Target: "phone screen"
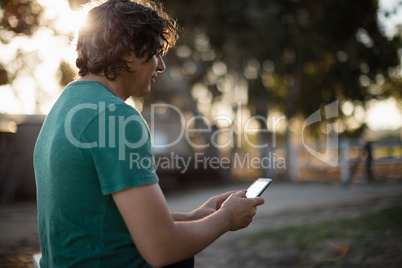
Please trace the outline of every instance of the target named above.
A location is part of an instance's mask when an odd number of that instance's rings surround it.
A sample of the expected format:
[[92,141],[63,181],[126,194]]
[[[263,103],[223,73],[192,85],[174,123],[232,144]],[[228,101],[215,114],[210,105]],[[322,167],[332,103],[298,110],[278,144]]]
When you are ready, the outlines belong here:
[[263,192],[269,185],[272,181],[271,179],[258,179],[247,189],[246,196],[247,198],[251,198],[255,197],[260,196]]

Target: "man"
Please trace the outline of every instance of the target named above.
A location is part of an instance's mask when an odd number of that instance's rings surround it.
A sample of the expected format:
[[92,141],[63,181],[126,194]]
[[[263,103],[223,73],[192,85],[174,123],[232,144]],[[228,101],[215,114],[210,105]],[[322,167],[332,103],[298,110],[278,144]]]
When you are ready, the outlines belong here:
[[256,207],[265,201],[261,198],[245,198],[245,191],[232,192],[213,197],[198,209],[188,213],[170,213],[163,194],[158,184],[158,178],[152,165],[131,165],[130,156],[134,154],[144,159],[152,159],[148,128],[138,111],[124,102],[129,96],[140,97],[149,94],[157,76],[166,69],[162,56],[177,41],[177,25],[157,4],[145,1],[111,0],[98,5],[88,13],[87,24],[80,30],[77,41],[77,65],[80,77],[66,87],[47,117],[38,138],[34,154],[34,163],[37,186],[39,233],[42,256],[40,263],[41,267],[157,267],[173,264],[191,258],[227,231],[234,231],[248,226],[256,212]]

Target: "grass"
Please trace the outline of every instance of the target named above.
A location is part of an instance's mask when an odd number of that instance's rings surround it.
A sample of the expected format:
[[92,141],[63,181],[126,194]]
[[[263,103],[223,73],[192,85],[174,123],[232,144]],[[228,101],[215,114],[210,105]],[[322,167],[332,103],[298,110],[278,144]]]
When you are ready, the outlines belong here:
[[[269,244],[273,244],[278,252],[293,252],[294,263],[287,265],[275,267],[391,267],[402,267],[402,207],[383,209],[378,213],[366,215],[353,219],[348,219],[329,221],[312,225],[301,225],[263,231],[247,238],[255,244],[260,244],[261,247],[269,241]],[[271,260],[270,264],[275,264],[275,260]],[[275,259],[275,254],[270,256]]]

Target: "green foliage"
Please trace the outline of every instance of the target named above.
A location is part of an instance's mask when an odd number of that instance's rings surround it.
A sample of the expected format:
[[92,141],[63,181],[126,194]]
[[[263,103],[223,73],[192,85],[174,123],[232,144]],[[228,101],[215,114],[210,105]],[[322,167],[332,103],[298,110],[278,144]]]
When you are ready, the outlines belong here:
[[63,60],[60,64],[59,68],[60,76],[60,85],[62,85],[64,87],[69,83],[73,81],[74,79],[74,71],[70,65],[70,64],[64,61]]
[[0,0],[0,8],[3,8],[8,4],[9,0]]
[[[184,72],[179,79],[186,82],[188,88],[197,83],[206,85],[212,96],[213,103],[222,99],[222,92],[219,88],[219,83],[230,74],[234,86],[241,81],[247,81],[248,93],[248,106],[252,115],[266,116],[270,108],[281,110],[289,120],[299,116],[306,117],[316,110],[323,104],[337,100],[341,102],[345,100],[357,101],[363,105],[369,100],[385,98],[392,96],[400,101],[402,81],[400,74],[400,58],[397,51],[402,47],[401,36],[386,36],[378,22],[378,0],[324,0],[320,1],[308,0],[233,0],[229,2],[209,0],[202,1],[190,0],[170,0],[165,2],[165,7],[176,16],[183,30],[178,45],[189,49],[189,56],[182,57],[173,52],[166,57],[168,70],[188,70],[189,63],[193,68],[193,72]],[[32,35],[39,26],[52,27],[52,25],[39,25],[43,7],[34,0],[21,0],[13,1],[1,0],[0,6],[3,16],[0,29],[0,40],[6,44],[14,34]],[[157,86],[148,101],[152,102],[162,97],[169,103],[178,96],[183,97],[183,90],[175,93],[173,89],[184,85],[155,85]],[[228,71],[211,79],[211,70],[216,62],[224,63]],[[0,72],[0,85],[9,82],[15,75],[5,66]],[[75,9],[88,1],[84,0],[68,0],[71,8]],[[359,129],[345,130],[352,135],[359,135],[363,126]],[[66,66],[61,65],[63,75],[68,73]],[[71,78],[63,76],[63,84]],[[185,102],[193,104],[194,100]],[[58,29],[52,29],[56,34]]]
[[[245,76],[244,64],[250,59],[256,59],[260,66],[257,79],[248,79],[249,87],[249,105],[255,108],[255,113],[265,116],[269,106],[280,107],[289,118],[298,115],[306,116],[314,112],[321,103],[328,103],[332,101],[350,99],[364,102],[370,99],[379,99],[393,95],[400,98],[400,77],[391,76],[389,70],[399,67],[400,62],[397,50],[402,47],[400,36],[386,37],[377,21],[378,1],[373,0],[339,1],[326,0],[322,1],[307,0],[303,1],[281,0],[264,1],[260,0],[249,1],[239,0],[228,2],[218,1],[172,0],[166,4],[176,14],[183,29],[181,44],[192,48],[195,52],[199,51],[196,40],[199,33],[206,35],[216,56],[214,60],[224,61],[229,70],[235,72],[241,77]],[[196,59],[203,67],[203,73],[191,78],[196,81],[204,81],[212,62]],[[386,85],[384,90],[375,90],[383,86],[383,80]],[[273,68],[266,68],[266,63],[270,63]]]
[[41,15],[43,11],[42,6],[34,0],[20,0],[18,1],[2,1],[0,6],[4,11],[0,30],[2,28],[6,30],[11,31],[17,34],[21,34],[32,35],[39,25],[39,20]]
[[89,1],[85,0],[68,0],[69,4],[71,9],[76,10],[74,9],[79,9],[81,6],[82,5],[87,3]]
[[7,71],[6,70],[3,66],[3,65],[0,64],[0,85],[3,85],[8,83],[9,82],[8,75]]

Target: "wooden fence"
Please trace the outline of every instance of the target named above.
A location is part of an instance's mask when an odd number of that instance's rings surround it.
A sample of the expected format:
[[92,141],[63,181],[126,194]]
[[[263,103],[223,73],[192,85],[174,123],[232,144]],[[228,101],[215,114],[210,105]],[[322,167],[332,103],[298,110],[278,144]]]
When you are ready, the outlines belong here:
[[337,148],[330,148],[325,149],[323,144],[319,144],[317,150],[319,151],[331,150],[329,155],[338,159],[336,166],[332,166],[322,161],[311,154],[302,146],[292,146],[291,152],[289,157],[287,157],[290,177],[295,181],[340,181],[345,184],[353,182],[388,181],[402,179],[402,140],[393,140],[370,142],[348,139],[341,139]]

